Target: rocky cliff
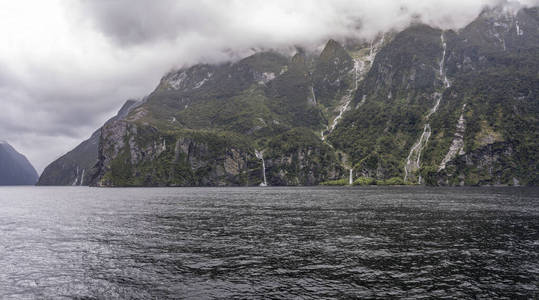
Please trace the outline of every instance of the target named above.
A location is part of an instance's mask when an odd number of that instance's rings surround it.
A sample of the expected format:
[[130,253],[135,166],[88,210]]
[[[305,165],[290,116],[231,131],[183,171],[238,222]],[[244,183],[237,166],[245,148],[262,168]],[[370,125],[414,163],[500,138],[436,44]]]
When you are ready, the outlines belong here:
[[[89,185],[94,174],[94,167],[98,161],[98,152],[101,135],[101,129],[99,129],[92,134],[90,138],[84,141],[71,151],[62,156],[47,166],[40,177],[36,185],[69,185],[78,186]],[[128,100],[117,113],[118,114],[105,123],[107,124],[116,120],[125,118],[131,109],[142,103],[135,100]]]
[[[537,184],[539,92],[539,10],[535,8],[518,10],[499,7],[487,9],[472,23],[458,31],[445,31],[416,23],[400,32],[385,33],[370,41],[328,41],[320,53],[300,49],[291,57],[272,51],[260,52],[236,62],[217,65],[197,65],[165,74],[158,86],[146,99],[123,116],[110,121],[95,134],[91,162],[83,167],[87,172],[93,163],[91,175],[79,180],[81,164],[70,164],[61,184],[79,183],[106,186],[215,186],[238,185],[315,185],[325,181],[340,180],[346,183],[359,178],[369,179],[361,182],[384,182],[441,185]],[[39,182],[48,182],[51,172],[47,172]]]

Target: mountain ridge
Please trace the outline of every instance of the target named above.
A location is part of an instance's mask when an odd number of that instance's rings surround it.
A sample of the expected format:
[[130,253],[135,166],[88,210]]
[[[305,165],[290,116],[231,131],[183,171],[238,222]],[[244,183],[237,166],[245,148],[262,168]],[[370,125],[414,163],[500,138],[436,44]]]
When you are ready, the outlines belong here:
[[[122,118],[110,120],[100,130],[95,163],[85,184],[104,186],[128,186],[259,185],[267,178],[270,185],[314,185],[330,180],[368,178],[404,183],[439,185],[538,184],[536,131],[537,125],[537,59],[539,18],[537,8],[522,9],[512,15],[494,8],[483,12],[477,19],[459,31],[444,31],[417,23],[400,32],[380,35],[374,40],[342,45],[331,38],[319,55],[298,51],[292,58],[273,51],[260,52],[236,62],[217,65],[201,64],[167,73],[144,102],[129,110]],[[513,104],[511,110],[498,99]],[[525,131],[515,131],[516,126],[525,126]],[[504,84],[499,82],[502,76],[510,80]],[[54,176],[44,175],[43,183]]]

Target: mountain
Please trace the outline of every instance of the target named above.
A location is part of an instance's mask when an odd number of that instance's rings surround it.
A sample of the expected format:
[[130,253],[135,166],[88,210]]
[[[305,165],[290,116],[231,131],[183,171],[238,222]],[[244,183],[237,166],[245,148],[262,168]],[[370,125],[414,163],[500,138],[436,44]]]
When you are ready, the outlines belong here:
[[11,145],[4,141],[0,141],[0,185],[34,185],[38,179],[38,174],[26,157],[15,150]]
[[[93,174],[93,168],[98,160],[98,147],[101,135],[101,130],[99,129],[92,134],[90,138],[84,141],[71,151],[56,160],[45,168],[36,185],[89,185],[89,180]],[[135,100],[127,100],[119,111],[117,115],[106,122],[106,124],[112,121],[125,118],[130,110],[141,103]]]
[[356,94],[354,105],[364,105],[349,112],[330,140],[338,148],[350,154],[355,163],[354,170],[359,175],[385,178],[400,177],[409,182],[424,182],[433,185],[537,184],[538,114],[539,71],[538,40],[539,20],[537,8],[521,10],[517,13],[496,8],[484,11],[476,20],[458,32],[444,32],[421,25],[413,26],[398,34],[390,45],[380,52],[372,69]]
[[[402,31],[382,34],[372,41],[348,40],[342,43],[330,39],[319,54],[300,49],[291,57],[272,51],[263,51],[235,62],[216,65],[201,64],[167,73],[152,93],[122,116],[111,119],[86,142],[93,141],[92,147],[80,146],[49,166],[40,179],[40,183],[67,184],[87,184],[101,186],[185,186],[270,185],[315,185],[325,182],[346,183],[357,178],[358,183],[453,185],[537,185],[539,89],[539,9],[531,8],[514,11],[501,7],[485,9],[472,23],[458,31],[445,31],[416,23]],[[85,180],[79,179],[81,170],[86,170]]]

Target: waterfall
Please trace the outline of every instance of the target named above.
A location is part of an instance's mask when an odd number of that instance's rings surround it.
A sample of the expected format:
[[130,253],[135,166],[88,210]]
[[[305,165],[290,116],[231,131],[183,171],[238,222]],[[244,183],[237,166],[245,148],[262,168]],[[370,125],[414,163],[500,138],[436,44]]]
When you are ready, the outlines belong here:
[[84,170],[83,168],[81,178],[79,185],[82,186],[83,184],[85,172],[85,168]]
[[[437,111],[443,96],[443,91],[434,93],[435,103],[433,107],[425,117],[426,123],[422,134],[417,142],[411,148],[404,167],[405,174],[404,181],[407,182],[410,173],[419,169],[420,168],[422,151],[426,148],[429,139],[431,135],[431,129],[428,121],[432,114],[436,113]],[[443,89],[445,90],[451,86],[450,82],[448,79],[444,68],[445,64],[447,48],[447,44],[444,37],[443,31],[440,38],[441,39],[442,49],[442,57],[439,64],[439,76],[443,83]],[[421,184],[422,180],[420,174],[418,177],[418,183]]]
[[350,169],[349,172],[349,185],[352,185],[353,183],[353,169]]
[[260,186],[265,187],[267,186],[267,182],[265,166],[265,161],[263,157],[263,153],[257,150],[255,150],[255,156],[262,161],[262,169],[263,181],[260,185]]
[[443,49],[442,58],[439,64],[439,73],[440,77],[443,76],[443,69],[445,61],[446,51],[446,47],[447,47],[443,33],[442,32],[441,38],[441,42]]
[[[369,53],[367,56],[360,58],[353,58],[354,63],[352,71],[354,75],[354,83],[353,87],[348,90],[341,100],[342,105],[338,109],[339,113],[338,114],[330,125],[326,129],[327,133],[329,134],[335,129],[339,122],[342,118],[343,114],[349,109],[349,106],[352,101],[354,97],[354,93],[358,90],[360,82],[372,66],[374,59],[384,43],[385,35],[382,35],[380,39],[376,43],[374,39],[371,43]],[[324,141],[325,140],[324,131],[321,131],[321,140]],[[356,108],[360,105],[364,103],[366,96],[365,96]]]
[[435,100],[435,104],[426,117],[427,121],[430,117],[430,116],[436,112],[442,99],[442,94],[440,93],[435,93],[434,96]]
[[516,21],[516,32],[518,36],[520,36],[524,35],[524,31],[520,29],[519,23],[520,22]]
[[[353,71],[354,73],[354,88],[349,89],[343,97],[341,101],[345,103],[339,107],[339,112],[333,121],[329,129],[330,134],[335,128],[345,112],[347,111],[352,100],[355,92],[358,88],[359,82],[361,78],[360,77],[365,67],[365,63],[358,59],[354,59],[354,67]],[[323,134],[321,139],[324,140]]]
[[385,34],[382,34],[382,35],[379,41],[375,43],[375,40],[372,40],[371,43],[369,54],[367,58],[370,62],[372,64],[377,54],[383,45],[385,41]]
[[78,181],[79,172],[79,168],[77,165],[76,172],[76,176],[74,182],[73,181],[72,186],[76,186]]
[[345,104],[340,107],[339,109],[339,113],[335,119],[334,120],[329,130],[330,133],[334,130],[337,125],[339,121],[342,117],[345,111],[347,111],[350,103],[351,101],[351,95],[347,95]]
[[444,83],[444,87],[447,88],[448,88],[450,87],[450,83],[444,71],[445,62],[446,58],[447,44],[445,40],[443,32],[442,31],[441,38],[442,47],[443,49],[442,58],[439,65],[439,72],[440,78],[442,78]]
[[[425,124],[423,132],[418,142],[414,144],[410,151],[408,156],[406,162],[404,169],[405,173],[404,181],[406,182],[410,173],[420,168],[420,161],[421,153],[426,146],[430,137],[431,133],[430,124]],[[417,156],[417,158],[413,160],[414,156]]]
[[[420,162],[421,154],[423,149],[426,145],[427,144],[431,134],[430,124],[426,124],[424,128],[424,130],[422,136],[420,140],[420,146],[418,151],[416,164],[418,169],[420,166]],[[425,140],[422,144],[423,138],[424,136]]]
[[357,59],[353,61],[354,62],[355,86],[354,90],[357,90],[359,86],[359,82],[361,79],[362,74],[364,69],[365,69],[365,62],[361,60]]
[[317,104],[317,101],[316,96],[314,90],[314,86],[311,86],[311,91],[314,103],[315,104]]
[[463,104],[462,111],[456,127],[456,131],[454,135],[454,138],[446,155],[442,161],[439,167],[438,172],[446,168],[446,164],[453,159],[458,155],[463,155],[465,154],[463,150],[464,146],[464,135],[466,127],[464,116],[464,112],[467,104]]

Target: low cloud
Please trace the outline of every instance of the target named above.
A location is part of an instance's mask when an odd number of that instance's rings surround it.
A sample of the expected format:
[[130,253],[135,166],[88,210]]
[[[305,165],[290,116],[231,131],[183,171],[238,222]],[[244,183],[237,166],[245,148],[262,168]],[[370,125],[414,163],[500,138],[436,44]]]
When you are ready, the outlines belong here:
[[355,37],[369,39],[382,31],[400,29],[417,20],[444,29],[457,29],[464,26],[476,17],[484,7],[507,3],[513,6],[538,5],[538,0],[507,1],[491,0],[379,0],[375,1],[355,0],[272,0],[186,0],[182,1],[170,0],[151,1],[147,0],[82,0],[78,1],[62,0],[40,1],[3,1],[0,8],[0,99],[3,108],[0,112],[0,139],[7,140],[28,157],[40,172],[49,163],[85,139],[118,109],[126,99],[143,97],[155,87],[163,74],[173,68],[204,62],[219,62],[244,56],[254,49],[266,48],[286,49],[296,45],[307,47],[318,46],[329,38]]

